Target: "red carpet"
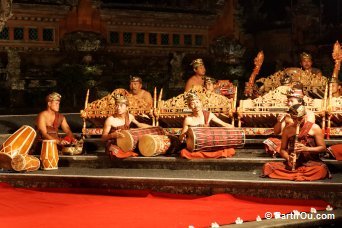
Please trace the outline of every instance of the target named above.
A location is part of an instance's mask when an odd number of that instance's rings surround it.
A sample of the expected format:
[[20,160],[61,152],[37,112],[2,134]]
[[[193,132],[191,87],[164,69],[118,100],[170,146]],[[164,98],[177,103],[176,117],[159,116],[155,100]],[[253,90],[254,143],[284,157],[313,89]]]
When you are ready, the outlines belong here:
[[51,228],[70,227],[76,228],[99,227],[177,227],[187,228],[190,224],[196,227],[209,227],[213,221],[221,225],[234,223],[236,218],[240,217],[245,221],[255,221],[257,215],[264,217],[265,212],[275,212],[288,213],[294,210],[309,212],[311,207],[321,210],[325,209],[327,203],[321,200],[299,200],[269,199],[235,196],[227,194],[218,194],[210,196],[196,196],[154,193],[146,191],[115,191],[79,189],[50,189],[49,191],[15,188],[0,182],[0,221],[1,227],[21,228],[26,227],[47,227]]

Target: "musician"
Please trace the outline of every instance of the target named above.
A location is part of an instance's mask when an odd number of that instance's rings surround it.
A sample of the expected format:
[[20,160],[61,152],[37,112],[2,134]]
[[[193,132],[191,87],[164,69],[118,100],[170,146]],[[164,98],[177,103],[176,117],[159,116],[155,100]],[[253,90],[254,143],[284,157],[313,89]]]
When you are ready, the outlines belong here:
[[[129,104],[127,98],[124,96],[119,94],[114,97],[115,101],[115,115],[111,116],[106,119],[104,124],[102,136],[101,138],[105,141],[107,141],[106,152],[112,154],[113,150],[119,149],[116,147],[111,146],[117,144],[115,139],[121,137],[125,136],[119,131],[123,130],[127,130],[130,128],[130,124],[133,123],[140,128],[146,127],[150,127],[150,125],[138,122],[133,115],[128,113],[128,106]],[[114,151],[115,154],[118,151]]]
[[216,90],[215,87],[216,81],[217,80],[211,77],[205,77],[204,82],[204,87],[207,91],[214,92],[215,94]]
[[[341,161],[342,159],[342,144],[337,144],[333,145],[328,148],[327,149],[327,153],[323,156],[326,158],[330,158],[335,159]],[[342,98],[341,82],[336,78],[332,78],[330,81],[331,95],[333,99],[337,99]]]
[[152,108],[153,103],[153,99],[152,98],[151,93],[143,89],[142,88],[142,80],[141,78],[137,76],[133,76],[130,80],[130,93],[135,97],[143,100]]
[[188,93],[187,100],[188,105],[192,112],[192,114],[186,117],[183,122],[183,127],[181,133],[179,137],[181,142],[182,141],[184,140],[189,127],[210,127],[210,121],[212,121],[224,127],[234,128],[231,124],[226,123],[219,119],[219,118],[209,111],[206,111],[202,109],[202,104],[198,96],[194,93]]
[[300,55],[300,63],[302,70],[310,72],[310,73],[322,76],[322,71],[317,68],[312,67],[313,63],[312,56],[309,54],[305,52],[302,52]]
[[[47,106],[46,110],[39,113],[36,120],[37,136],[38,141],[41,140],[56,140],[58,145],[66,145],[77,142],[70,128],[66,119],[63,115],[59,113],[61,99],[61,95],[55,92],[54,92],[46,96],[46,102]],[[58,129],[61,128],[66,135],[63,139],[58,136]]]
[[[289,89],[286,95],[287,95],[287,104],[289,107],[298,104],[304,105],[304,100],[303,85],[300,83],[294,83],[291,89]],[[281,134],[283,130],[286,126],[288,126],[293,123],[293,120],[292,120],[290,115],[286,113],[284,114],[279,114],[277,117],[277,122],[274,126],[273,130],[275,135]],[[268,138],[263,142],[265,145],[266,152],[274,156],[276,156],[280,151],[280,146],[281,140],[277,138]],[[315,123],[315,115],[312,111],[308,110],[307,109],[304,119],[305,122],[308,122]]]
[[[306,111],[304,106],[300,104],[297,104],[290,107],[289,112],[293,123],[285,128],[282,135],[280,155],[286,160],[283,162],[270,162],[265,164],[263,168],[263,177],[268,177],[277,179],[281,179],[301,181],[308,181],[322,179],[328,176],[330,177],[330,173],[327,167],[319,158],[319,153],[324,152],[326,148],[322,131],[318,125],[310,122],[305,122]],[[297,132],[297,124],[299,128]],[[296,137],[296,132],[299,133]],[[295,140],[297,136],[298,141]]]
[[341,84],[342,84],[337,78],[333,78],[330,80],[330,84],[331,92],[332,97],[336,97],[337,98],[341,96],[342,96],[342,89]]
[[204,78],[206,73],[206,69],[205,67],[202,59],[196,59],[192,61],[190,65],[193,67],[193,71],[196,73],[188,79],[185,86],[185,92],[188,92],[192,87],[197,85],[204,86]]

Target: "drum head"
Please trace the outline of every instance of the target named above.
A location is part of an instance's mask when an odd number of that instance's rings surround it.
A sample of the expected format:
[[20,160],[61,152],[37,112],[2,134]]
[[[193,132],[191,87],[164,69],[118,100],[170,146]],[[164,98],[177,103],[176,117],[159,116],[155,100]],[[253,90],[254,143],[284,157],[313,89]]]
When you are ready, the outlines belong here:
[[134,149],[134,141],[133,136],[128,132],[130,131],[125,130],[120,132],[125,136],[117,138],[117,146],[119,146],[124,152],[133,151]]
[[186,145],[187,150],[191,151],[190,152],[194,151],[195,147],[195,143],[196,139],[195,137],[196,137],[194,133],[192,128],[189,128],[187,132]]
[[0,153],[0,168],[2,168],[6,170],[12,170],[11,163],[12,158],[7,154],[5,153]]
[[19,154],[19,155],[16,156],[12,159],[11,164],[12,168],[16,171],[21,171],[25,168],[26,162],[25,158],[24,156]]
[[143,135],[139,140],[138,144],[139,150],[142,155],[146,157],[150,157],[155,155],[157,148],[157,143],[153,135]]

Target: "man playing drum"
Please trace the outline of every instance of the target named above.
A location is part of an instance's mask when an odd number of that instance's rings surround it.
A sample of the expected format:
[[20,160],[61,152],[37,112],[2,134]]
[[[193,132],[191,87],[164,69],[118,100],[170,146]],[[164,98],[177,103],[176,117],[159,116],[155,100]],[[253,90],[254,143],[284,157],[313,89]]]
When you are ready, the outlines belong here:
[[183,126],[181,133],[179,137],[182,142],[184,140],[189,127],[203,126],[207,127],[211,126],[209,125],[210,121],[212,121],[224,127],[233,128],[233,126],[221,120],[212,113],[208,111],[203,110],[202,108],[202,104],[198,96],[194,93],[188,93],[187,100],[188,105],[191,110],[192,110],[192,114],[188,116],[184,119]]
[[[70,128],[66,119],[63,115],[59,113],[61,97],[61,95],[55,92],[53,92],[46,97],[47,109],[39,113],[36,120],[36,124],[38,136],[38,139],[43,140],[56,140],[57,145],[66,145],[77,142]],[[63,131],[67,136],[61,139],[58,135],[58,129],[61,127]]]
[[115,114],[107,118],[104,124],[102,136],[101,138],[106,141],[107,141],[106,152],[112,155],[116,156],[120,149],[116,145],[116,139],[120,137],[124,137],[124,135],[119,131],[123,130],[127,130],[130,128],[130,124],[133,123],[139,128],[151,127],[150,125],[143,123],[138,122],[133,115],[128,113],[128,101],[126,97],[119,94],[114,97],[115,101]]
[[[183,122],[183,127],[180,135],[179,138],[181,142],[185,140],[189,127],[210,127],[210,122],[212,121],[224,127],[231,128],[233,128],[233,125],[226,123],[209,111],[206,111],[202,109],[202,104],[198,96],[194,93],[188,93],[187,99],[187,103],[189,107],[192,111],[192,114],[186,117]],[[221,155],[216,156],[218,155],[212,152],[208,152],[211,154],[209,155],[208,156],[206,152],[202,152],[200,156],[205,155],[202,157],[210,157],[212,156],[217,157],[221,157]],[[188,154],[184,156],[184,150],[182,150],[181,155],[185,157],[190,158],[189,156],[191,156],[195,154],[196,153],[185,153]]]

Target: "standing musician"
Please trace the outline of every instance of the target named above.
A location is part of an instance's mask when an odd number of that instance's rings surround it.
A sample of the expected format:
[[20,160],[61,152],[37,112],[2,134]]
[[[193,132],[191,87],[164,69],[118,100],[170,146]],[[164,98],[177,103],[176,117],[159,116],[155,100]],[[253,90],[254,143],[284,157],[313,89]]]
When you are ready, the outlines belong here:
[[[289,112],[293,123],[285,128],[282,135],[280,155],[286,160],[283,162],[270,162],[265,164],[263,168],[263,177],[268,177],[277,179],[281,179],[301,181],[307,181],[323,179],[331,175],[326,165],[319,159],[319,153],[324,152],[326,148],[322,131],[318,125],[310,122],[305,122],[306,111],[304,106],[300,104],[297,104],[290,107]],[[297,124],[299,125],[298,142],[295,141]]]
[[138,122],[133,115],[128,113],[128,108],[129,104],[127,98],[122,95],[118,94],[114,97],[115,101],[115,113],[113,116],[109,116],[105,121],[103,129],[102,137],[101,138],[105,141],[107,141],[106,152],[112,155],[116,156],[120,149],[120,148],[116,146],[116,138],[123,137],[125,136],[119,131],[123,130],[127,130],[130,128],[130,124],[133,123],[139,128],[150,127],[150,125],[143,123]]
[[201,85],[199,86],[204,86],[204,78],[206,73],[206,69],[205,67],[202,59],[196,59],[191,62],[193,63],[189,64],[193,67],[193,71],[196,73],[188,79],[185,86],[185,92],[187,92],[194,86]]
[[[55,92],[53,92],[46,97],[47,109],[39,113],[36,120],[37,134],[37,140],[56,140],[58,145],[66,145],[77,142],[70,128],[66,119],[63,115],[59,113],[61,97],[61,95]],[[63,139],[58,136],[58,129],[61,127],[63,131],[66,135]]]

